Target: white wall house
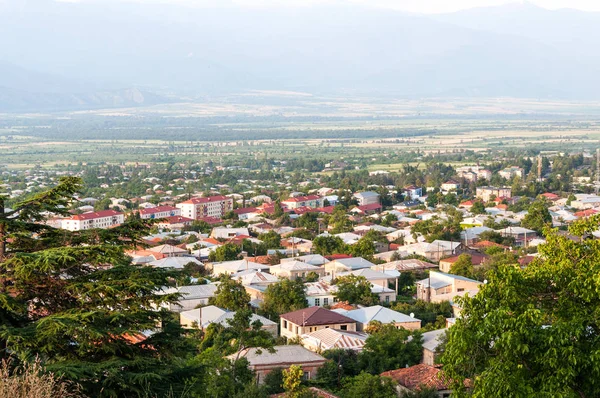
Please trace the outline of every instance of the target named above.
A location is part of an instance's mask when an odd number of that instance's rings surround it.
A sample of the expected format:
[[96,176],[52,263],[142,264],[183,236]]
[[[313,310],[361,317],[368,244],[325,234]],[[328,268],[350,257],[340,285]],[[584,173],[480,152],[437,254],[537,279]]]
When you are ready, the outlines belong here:
[[233,209],[233,199],[225,196],[210,196],[212,197],[195,198],[182,202],[176,205],[181,211],[182,216],[196,220],[208,217],[222,218],[225,214]]
[[61,228],[72,231],[86,230],[96,228],[104,229],[122,224],[124,221],[124,214],[113,210],[98,211],[100,212],[86,213],[72,216],[61,220]]

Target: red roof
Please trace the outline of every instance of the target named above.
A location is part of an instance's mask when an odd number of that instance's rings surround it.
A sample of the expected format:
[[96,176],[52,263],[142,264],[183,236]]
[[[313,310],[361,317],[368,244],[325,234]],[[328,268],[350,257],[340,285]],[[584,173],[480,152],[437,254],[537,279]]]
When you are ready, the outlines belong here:
[[472,200],[466,200],[468,201],[461,202],[459,205],[459,207],[465,207],[474,206],[472,205],[476,202]]
[[239,215],[242,214],[246,214],[250,213],[257,212],[257,208],[255,207],[250,207],[248,208],[240,208],[233,210],[235,214]]
[[354,207],[353,209],[358,209],[364,212],[367,211],[379,210],[383,207],[380,204],[376,203],[375,204],[371,204],[359,206]]
[[283,201],[282,202],[282,203],[289,202],[300,202],[313,200],[317,200],[321,199],[321,197],[317,195],[309,195],[307,196],[301,196],[289,198]]
[[341,259],[352,258],[352,256],[351,255],[343,254],[330,254],[332,255],[323,256],[325,257],[329,260],[331,261]]
[[313,212],[317,212],[319,211],[315,208],[313,208],[305,206],[302,206],[295,209],[294,208],[294,213],[300,215],[307,213]]
[[597,211],[593,209],[587,209],[585,210],[579,211],[575,213],[574,212],[574,216],[581,218],[583,218],[591,216],[597,213]]
[[178,208],[171,206],[157,206],[157,207],[141,209],[139,212],[144,215],[149,214],[155,214],[161,212],[167,212],[180,210]]
[[[481,265],[488,257],[489,256],[479,253],[466,253],[470,255],[472,264],[475,265]],[[439,261],[442,262],[449,263],[453,264],[458,260],[459,256],[454,256],[446,258],[445,258]]]
[[[381,373],[381,377],[390,377],[403,386],[411,390],[417,389],[421,386],[424,386],[436,389],[437,391],[449,389],[450,382],[444,377],[443,372],[440,368],[424,364],[420,364],[405,368],[392,370]],[[467,378],[464,383],[469,386],[470,382]]]
[[211,202],[227,200],[234,200],[226,196],[220,195],[217,196],[214,196],[197,198],[193,198],[183,202],[180,203],[183,204],[198,204]]
[[506,248],[506,246],[487,240],[483,240],[485,241],[480,241],[473,244],[472,246],[476,248],[482,248],[495,247]]
[[327,207],[322,207],[314,209],[321,213],[332,214],[334,210],[335,206],[325,206]]
[[70,217],[70,219],[75,220],[87,220],[101,218],[110,217],[120,215],[124,214],[123,213],[113,210],[102,210],[104,211],[85,213],[81,214]]
[[553,193],[544,193],[540,195],[550,200],[556,200],[560,198],[561,197]]
[[223,221],[219,218],[207,216],[208,217],[204,217],[198,218],[198,221],[204,221],[210,225],[221,224]]
[[306,326],[314,326],[347,323],[354,323],[357,321],[333,311],[317,306],[307,308],[280,315],[280,317],[289,321],[297,325]]

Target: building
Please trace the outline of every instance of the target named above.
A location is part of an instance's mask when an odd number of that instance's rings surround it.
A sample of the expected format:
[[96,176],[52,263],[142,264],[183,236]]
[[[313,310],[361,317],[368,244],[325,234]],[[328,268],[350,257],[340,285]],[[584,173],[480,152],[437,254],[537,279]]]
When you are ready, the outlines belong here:
[[[228,328],[229,324],[229,320],[235,316],[235,312],[226,310],[212,305],[181,312],[180,314],[180,323],[183,328],[190,329],[199,329],[203,330],[213,323],[222,325]],[[260,315],[252,314],[250,319],[250,323],[258,321],[262,324],[261,329],[270,333],[273,337],[277,337],[277,323],[274,322]]]
[[[273,369],[282,368],[286,369],[293,365],[300,366],[304,372],[304,379],[315,379],[318,369],[326,362],[325,358],[299,345],[283,345],[274,347],[274,353],[267,350],[258,348],[249,348],[244,350],[240,353],[239,358],[244,358],[248,361],[250,370],[255,373],[258,383],[263,383],[266,375],[270,373]],[[239,359],[237,353],[226,357],[231,360]]]
[[422,196],[422,188],[414,186],[415,185],[409,185],[404,187],[404,191],[407,197],[411,200],[416,200],[420,197]]
[[76,231],[92,229],[104,229],[118,226],[124,222],[124,214],[114,210],[105,210],[101,211],[81,214],[72,216],[61,220],[61,228],[71,231]]
[[462,249],[462,242],[456,242],[440,240],[436,240],[430,243],[424,242],[420,242],[403,246],[400,246],[398,250],[404,252],[408,255],[419,255],[424,257],[431,261],[438,261],[443,258],[457,254]]
[[518,246],[526,246],[527,242],[537,237],[537,232],[523,227],[508,227],[503,229],[495,231],[506,237],[511,237],[515,239],[515,244]]
[[502,177],[508,180],[509,180],[516,176],[520,178],[523,178],[524,174],[524,170],[520,167],[512,166],[499,171],[498,174]]
[[324,281],[318,281],[316,282],[305,283],[306,291],[306,296],[309,307],[316,306],[327,306],[332,305],[338,301],[336,295],[337,291],[337,287],[328,283]]
[[454,180],[448,180],[441,185],[441,190],[447,192],[451,191],[455,191],[459,189],[460,187],[460,183]]
[[338,330],[329,328],[325,329],[321,329],[301,336],[303,346],[311,351],[319,353],[331,349],[339,349],[359,351],[364,347],[368,334],[360,332]]
[[467,293],[474,295],[478,292],[481,282],[461,276],[434,271],[430,271],[428,278],[416,282],[417,290],[417,298],[424,301],[435,302],[449,301],[455,296]]
[[284,205],[289,209],[293,210],[302,207],[318,208],[323,206],[323,201],[321,197],[317,195],[310,195],[306,196],[302,196],[292,197],[285,200],[280,203]]
[[281,336],[289,338],[293,338],[319,330],[328,328],[337,329],[344,331],[356,331],[356,323],[353,319],[333,311],[320,307],[315,306],[280,315],[280,324]]
[[371,268],[374,264],[369,261],[359,257],[353,257],[347,258],[337,259],[329,262],[324,265],[326,273],[334,276],[341,272],[348,272],[358,270],[364,268]]
[[185,249],[180,248],[180,247],[167,244],[163,244],[165,245],[161,245],[147,248],[148,251],[161,254],[165,257],[185,257],[189,256],[189,252]]
[[235,238],[239,236],[243,236],[250,237],[250,233],[248,229],[244,227],[242,228],[214,227],[211,232],[210,237],[216,239],[230,239]]
[[181,209],[176,207],[170,206],[156,206],[158,207],[139,209],[140,219],[165,219],[171,217],[177,216],[181,216]]
[[423,333],[423,356],[422,363],[431,366],[435,365],[439,355],[437,351],[438,346],[442,343],[448,329],[439,329]]
[[278,265],[272,266],[269,270],[269,272],[276,276],[284,278],[293,279],[303,278],[307,277],[309,273],[316,273],[320,278],[324,276],[325,272],[324,267],[315,266],[304,262],[298,261],[290,261],[286,262],[283,262]]
[[401,313],[379,305],[366,307],[348,311],[342,310],[334,310],[337,312],[355,320],[357,323],[357,331],[366,331],[370,322],[377,321],[383,324],[392,324],[397,328],[401,327],[410,330],[421,329],[421,320]]
[[164,289],[160,293],[167,294],[177,293],[181,295],[177,302],[166,304],[168,309],[171,311],[176,312],[188,311],[194,309],[199,306],[207,305],[210,298],[214,296],[217,289],[217,284],[212,284],[198,285],[193,285],[183,286]]
[[250,270],[263,271],[267,271],[270,267],[267,265],[261,264],[250,261],[246,259],[238,260],[220,262],[215,262],[209,264],[212,269],[212,275],[217,276],[224,274],[229,275],[236,274],[240,272]]
[[[424,364],[419,364],[410,367],[402,368],[381,373],[381,377],[387,377],[392,379],[398,383],[397,389],[399,394],[403,394],[412,391],[417,391],[422,387],[433,388],[437,393],[439,398],[450,398],[452,391],[450,388],[451,380],[444,376],[442,369],[438,367],[431,366]],[[472,383],[468,380],[464,380],[467,386]]]
[[181,211],[182,216],[196,220],[201,219],[206,217],[223,218],[226,213],[233,210],[233,199],[229,197],[220,195],[221,196],[215,196],[189,199],[176,205]]
[[512,196],[512,192],[511,188],[505,187],[496,187],[487,186],[483,187],[476,187],[476,197],[481,199],[485,202],[488,202],[492,200],[492,198],[509,198]]
[[[439,261],[439,267],[440,271],[445,273],[449,273],[452,266],[458,260],[460,256],[451,256],[453,257],[444,258]],[[474,252],[472,253],[467,253],[471,260],[472,265],[475,267],[481,266],[488,260],[489,256],[481,253]]]
[[377,192],[369,191],[365,191],[367,192],[362,192],[354,193],[353,196],[358,202],[358,206],[363,206],[375,204],[380,204],[380,196]]

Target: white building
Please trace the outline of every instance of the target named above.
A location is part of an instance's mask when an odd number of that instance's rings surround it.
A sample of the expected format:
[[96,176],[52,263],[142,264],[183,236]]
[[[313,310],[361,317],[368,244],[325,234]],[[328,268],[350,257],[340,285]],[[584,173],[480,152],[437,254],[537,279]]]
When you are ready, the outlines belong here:
[[96,228],[103,229],[120,225],[124,222],[124,214],[113,210],[106,210],[102,211],[75,215],[61,220],[61,228],[72,231],[76,231],[92,229]]
[[182,202],[175,206],[181,210],[181,215],[195,220],[207,217],[222,218],[225,214],[233,209],[233,199],[225,196],[210,196],[212,197],[195,198]]
[[156,206],[158,207],[146,208],[140,209],[139,213],[141,219],[161,219],[176,216],[181,216],[181,209],[176,207],[170,206]]
[[380,204],[380,195],[376,192],[371,191],[368,191],[364,192],[360,192],[353,194],[353,196],[358,202],[359,206],[363,206],[373,204]]

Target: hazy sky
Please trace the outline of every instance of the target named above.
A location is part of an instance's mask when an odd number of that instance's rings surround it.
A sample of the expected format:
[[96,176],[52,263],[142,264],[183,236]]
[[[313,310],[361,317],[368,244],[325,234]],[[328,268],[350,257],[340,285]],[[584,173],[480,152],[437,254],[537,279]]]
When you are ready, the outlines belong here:
[[[221,6],[228,3],[247,6],[308,6],[317,4],[340,3],[348,2],[395,9],[405,11],[425,13],[437,13],[450,12],[468,8],[499,5],[509,3],[517,3],[521,1],[509,0],[112,0],[146,3],[177,3],[200,6]],[[574,8],[587,11],[600,11],[600,0],[531,0],[529,2],[548,9],[567,8]],[[99,0],[58,0],[56,1],[75,2],[97,1]]]

